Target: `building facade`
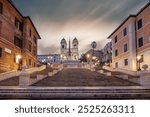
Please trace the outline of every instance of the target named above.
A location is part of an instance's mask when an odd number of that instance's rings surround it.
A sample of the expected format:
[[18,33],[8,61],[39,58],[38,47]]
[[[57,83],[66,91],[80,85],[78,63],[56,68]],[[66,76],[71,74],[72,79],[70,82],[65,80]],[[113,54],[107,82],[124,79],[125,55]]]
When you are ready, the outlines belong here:
[[103,65],[104,65],[112,63],[112,42],[108,42],[102,50],[101,50],[103,53],[102,61]]
[[78,46],[79,44],[77,38],[74,38],[72,42],[72,48],[71,46],[70,39],[69,41],[69,45],[67,48],[67,43],[65,39],[64,38],[62,39],[60,45],[61,43],[61,51],[60,56],[61,54],[61,60],[64,61],[78,61],[79,59],[79,55]]
[[60,63],[61,61],[60,54],[50,54],[48,55],[38,55],[37,58],[40,63]]
[[112,39],[112,58],[113,68],[117,68],[129,70],[134,71],[140,70],[144,64],[146,64],[150,66],[150,60],[149,62],[150,56],[150,1],[146,6],[139,11],[136,15],[130,15],[114,32],[107,38]]
[[28,68],[36,66],[37,60],[37,47],[38,39],[40,39],[40,36],[35,27],[33,23],[30,18],[31,17],[24,17],[17,9],[14,5],[11,0],[0,0],[0,69],[2,69],[6,71],[9,70],[15,70],[21,68],[22,65],[27,65]]
[[100,50],[95,50],[91,49],[85,53],[88,63],[89,62],[95,59],[100,60],[98,61],[102,62],[103,54],[104,53]]

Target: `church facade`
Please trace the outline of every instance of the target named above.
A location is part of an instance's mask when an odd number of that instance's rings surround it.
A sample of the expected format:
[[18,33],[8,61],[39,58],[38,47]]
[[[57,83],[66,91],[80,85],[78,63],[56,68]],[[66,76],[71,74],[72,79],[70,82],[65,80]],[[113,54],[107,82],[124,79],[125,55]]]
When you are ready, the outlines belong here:
[[61,60],[64,61],[78,61],[79,60],[79,56],[78,47],[79,43],[77,39],[78,38],[74,38],[71,45],[70,38],[69,41],[68,45],[66,39],[63,38],[60,43],[61,45],[61,54],[60,52]]

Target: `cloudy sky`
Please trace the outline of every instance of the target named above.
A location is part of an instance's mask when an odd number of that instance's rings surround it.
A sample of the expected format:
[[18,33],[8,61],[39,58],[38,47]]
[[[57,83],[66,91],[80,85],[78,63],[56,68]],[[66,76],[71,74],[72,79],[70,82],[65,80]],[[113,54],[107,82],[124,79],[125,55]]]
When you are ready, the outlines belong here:
[[90,45],[92,41],[96,41],[98,44],[97,49],[101,49],[109,40],[107,38],[123,20],[131,14],[134,14],[138,12],[148,1],[149,0],[12,0],[16,6],[21,12],[24,16],[30,16],[34,23],[42,38],[43,39],[39,41],[39,46],[38,53],[41,54],[59,53],[60,51],[60,42],[63,37],[68,41],[70,37],[71,41],[75,36],[79,41],[79,45],[80,53],[84,53],[85,52],[89,49],[91,48]]

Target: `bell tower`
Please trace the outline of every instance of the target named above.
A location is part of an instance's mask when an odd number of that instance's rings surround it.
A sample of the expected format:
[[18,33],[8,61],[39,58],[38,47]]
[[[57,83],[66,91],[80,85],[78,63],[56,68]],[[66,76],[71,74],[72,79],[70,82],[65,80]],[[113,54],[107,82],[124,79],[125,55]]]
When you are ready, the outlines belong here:
[[78,38],[74,38],[71,44],[71,40],[69,38],[68,48],[67,46],[67,42],[65,38],[63,38],[60,43],[60,47],[61,45],[60,50],[61,54],[60,52],[61,56],[60,54],[61,58],[61,60],[66,61],[78,61],[79,60],[79,56],[78,47],[79,43],[77,39]]
[[73,60],[78,60],[79,58],[78,47],[78,43],[79,45],[77,38],[74,38],[73,43],[72,41],[73,48],[72,49],[73,53],[72,51],[73,55]]
[[61,55],[64,57],[61,59],[65,59],[66,57],[67,45],[67,43],[65,39],[64,38],[62,39],[60,45],[61,43]]
[[65,50],[66,48],[67,50],[67,43],[65,39],[63,38],[61,41],[61,51]]

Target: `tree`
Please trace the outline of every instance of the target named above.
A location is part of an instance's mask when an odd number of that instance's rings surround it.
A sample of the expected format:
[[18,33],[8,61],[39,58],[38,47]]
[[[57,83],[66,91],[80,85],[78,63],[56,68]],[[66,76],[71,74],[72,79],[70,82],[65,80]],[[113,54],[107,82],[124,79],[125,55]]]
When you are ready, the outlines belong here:
[[86,54],[82,54],[80,60],[80,62],[87,62],[87,59]]

